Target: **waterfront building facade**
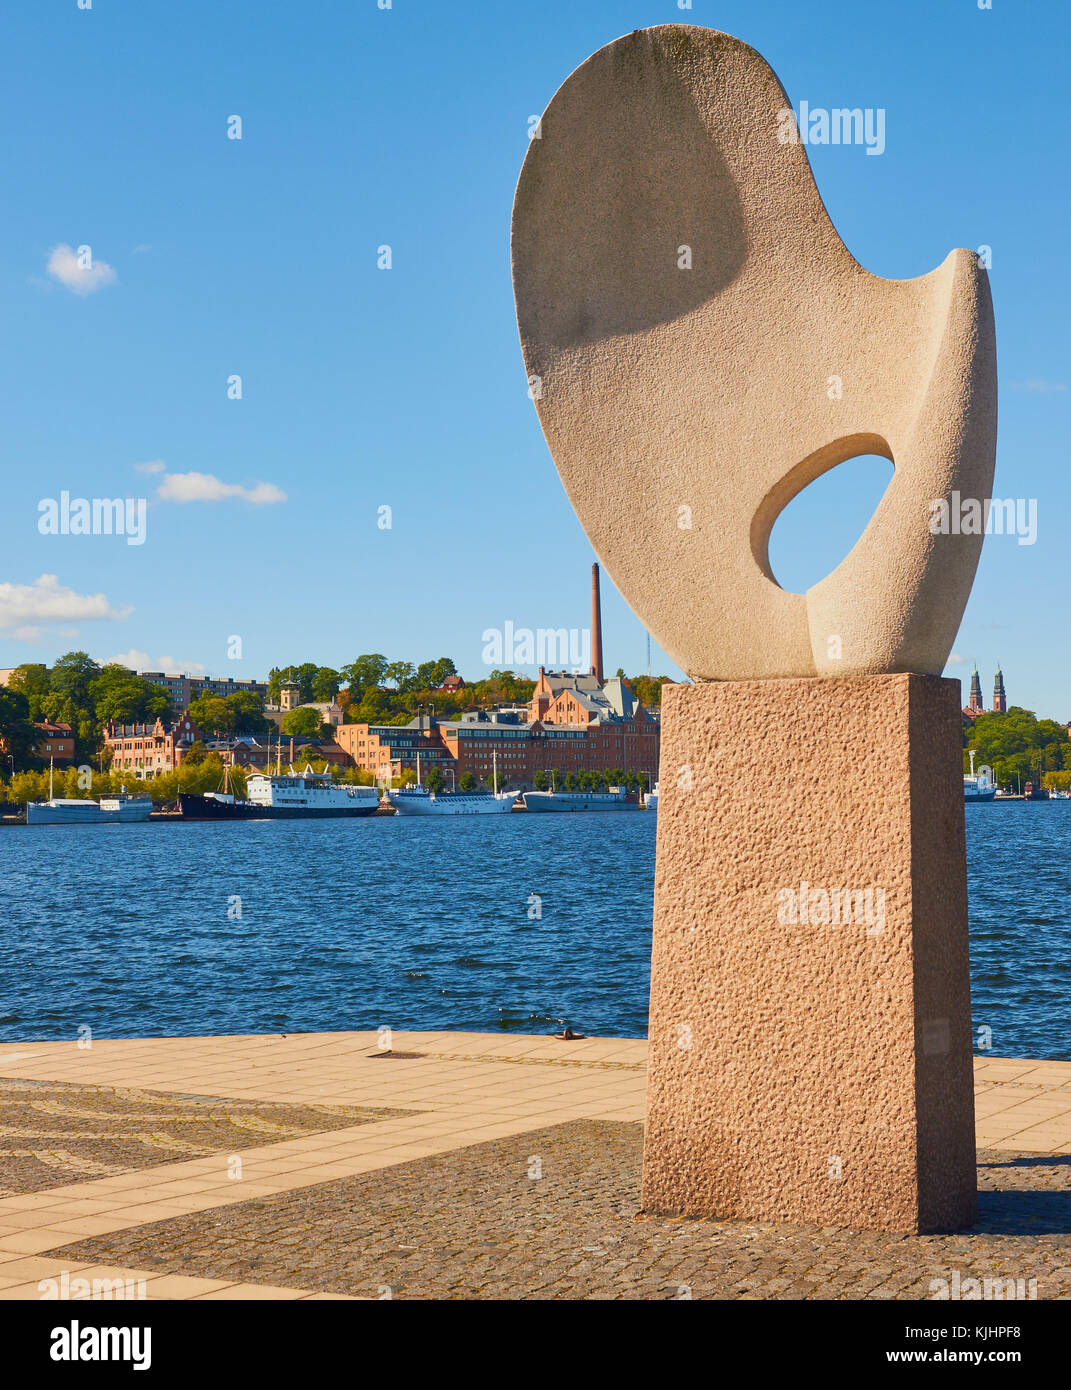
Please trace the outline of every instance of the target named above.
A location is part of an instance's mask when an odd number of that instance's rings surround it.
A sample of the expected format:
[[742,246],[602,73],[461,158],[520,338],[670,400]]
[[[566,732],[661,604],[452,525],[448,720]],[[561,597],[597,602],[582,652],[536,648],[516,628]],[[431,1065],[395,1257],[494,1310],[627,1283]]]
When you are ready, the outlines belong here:
[[404,725],[343,724],[334,732],[338,742],[353,758],[355,765],[382,780],[398,778],[407,768],[415,771],[419,754],[422,779],[433,765],[441,768],[451,786],[467,771],[484,783],[490,782],[496,762],[500,783],[530,788],[537,773],[621,770],[645,774],[653,785],[659,777],[660,724],[655,714],[643,707],[620,677],[602,682],[592,673],[547,672],[541,668],[529,707],[469,712],[457,720],[442,721],[423,715]]
[[110,720],[105,729],[105,744],[112,754],[111,769],[115,771],[132,773],[136,779],[150,778],[162,773],[175,771],[194,742],[201,738],[201,732],[188,714],[184,714],[170,725],[157,718],[154,724],[121,724]]

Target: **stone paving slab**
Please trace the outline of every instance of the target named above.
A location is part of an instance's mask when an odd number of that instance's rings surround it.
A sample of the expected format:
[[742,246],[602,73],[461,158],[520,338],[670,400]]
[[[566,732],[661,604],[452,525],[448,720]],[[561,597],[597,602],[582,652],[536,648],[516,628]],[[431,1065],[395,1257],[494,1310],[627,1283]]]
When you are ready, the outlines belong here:
[[[352,1033],[102,1040],[83,1050],[72,1041],[0,1045],[0,1074],[19,1082],[152,1094],[167,1106],[261,1104],[291,1111],[339,1106],[352,1112],[343,1129],[306,1128],[290,1137],[251,1134],[220,1150],[107,1176],[66,1173],[55,1187],[0,1198],[0,1299],[40,1297],[36,1282],[78,1268],[71,1249],[136,1238],[142,1229],[195,1231],[249,1214],[252,1201],[302,1200],[347,1182],[373,1186],[383,1172],[418,1171],[434,1159],[470,1167],[480,1146],[514,1142],[527,1151],[532,1135],[586,1123],[610,1125],[606,1133],[621,1133],[644,1118],[646,1042],[638,1039],[572,1040],[492,1034],[394,1032],[393,1055],[385,1056],[378,1032]],[[1005,1171],[1005,1196],[1016,1191],[1015,1177],[1027,1173],[1015,1219],[1037,1218],[1033,1233],[978,1231],[979,1238],[1026,1241],[1023,1257],[1063,1234],[1047,1203],[1063,1204],[1062,1181],[1071,1150],[1071,1062],[977,1057],[978,1143],[1015,1166]],[[168,1248],[166,1263],[151,1265],[156,1297],[199,1298],[225,1289],[264,1286],[273,1298],[379,1297],[378,1282],[370,1293],[329,1292],[324,1282],[288,1284],[287,1265],[258,1274],[236,1272],[219,1280],[189,1266],[182,1248]],[[666,1297],[664,1272],[658,1265],[641,1297]],[[142,1264],[108,1265],[112,1277],[144,1277]],[[473,1295],[463,1281],[449,1297],[498,1297],[490,1282]],[[53,1118],[96,1132],[97,1114]],[[816,1238],[834,1248],[842,1237],[823,1231]],[[774,1296],[779,1290],[769,1283],[758,1296]],[[850,1251],[839,1268],[851,1272]]]
[[[238,1151],[257,1141],[273,1143],[391,1117],[404,1112],[348,1106],[305,1105],[148,1091],[130,1087],[86,1086],[0,1077],[0,1199],[54,1189],[59,1183],[119,1175],[183,1158]],[[81,1216],[90,1216],[94,1210],[81,1203]],[[5,1214],[0,1225],[11,1225],[12,1218]]]
[[788,1299],[929,1298],[934,1280],[1000,1279],[1003,1287],[1042,1299],[1071,1298],[1071,1165],[1051,1155],[1008,1155],[986,1150],[979,1155],[980,1221],[970,1234],[910,1237],[778,1225],[644,1217],[639,1210],[642,1125],[580,1120],[264,1199],[82,1241],[50,1253],[77,1261],[176,1269],[205,1278],[307,1289],[370,1298],[471,1299]]

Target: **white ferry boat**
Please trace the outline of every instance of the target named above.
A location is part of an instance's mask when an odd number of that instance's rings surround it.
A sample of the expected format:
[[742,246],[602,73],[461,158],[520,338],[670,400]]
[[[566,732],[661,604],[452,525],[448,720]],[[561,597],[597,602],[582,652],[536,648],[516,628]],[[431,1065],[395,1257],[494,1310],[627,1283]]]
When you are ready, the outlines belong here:
[[647,810],[657,811],[659,796],[659,785],[656,781],[654,788],[646,794],[644,805]]
[[303,773],[297,774],[292,769],[286,774],[253,773],[246,780],[246,800],[238,800],[226,791],[203,794],[181,793],[178,798],[182,817],[189,820],[285,819],[371,816],[379,809],[379,791],[374,787],[334,783],[330,773],[316,774],[307,766]]
[[153,807],[152,798],[147,796],[133,797],[126,795],[125,791],[117,796],[103,797],[98,801],[84,799],[50,798],[46,801],[26,803],[26,824],[109,824],[147,821]]
[[638,811],[638,801],[626,801],[626,791],[622,788],[603,793],[556,791],[533,791],[524,793],[523,798],[526,809],[532,812],[562,812]]
[[989,775],[989,769],[984,768],[975,776],[974,764],[975,754],[974,750],[969,750],[971,772],[969,776],[964,776],[964,795],[965,803],[992,801],[995,797],[997,788],[995,782],[991,781]]
[[508,792],[495,794],[443,793],[431,793],[422,785],[387,792],[389,802],[402,815],[479,815],[511,812],[516,800],[516,793]]
[[497,753],[493,753],[493,793],[430,792],[420,784],[420,757],[417,753],[417,784],[411,787],[387,792],[388,801],[402,815],[479,815],[509,813],[513,810],[517,797],[516,792],[498,792],[497,765]]

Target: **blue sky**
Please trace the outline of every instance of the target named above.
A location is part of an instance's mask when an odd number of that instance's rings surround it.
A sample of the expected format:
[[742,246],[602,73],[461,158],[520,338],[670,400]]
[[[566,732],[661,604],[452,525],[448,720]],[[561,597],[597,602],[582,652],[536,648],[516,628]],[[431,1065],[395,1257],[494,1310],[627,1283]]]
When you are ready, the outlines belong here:
[[[991,246],[1001,388],[996,495],[1038,498],[1037,544],[990,537],[948,674],[966,676],[977,658],[988,701],[998,658],[1013,702],[1071,719],[1065,483],[1069,400],[1065,6],[1056,0],[903,0],[895,5],[692,0],[543,0],[536,6],[490,0],[315,0],[182,0],[95,0],[89,12],[69,0],[9,5],[0,60],[5,210],[0,226],[0,448],[5,518],[0,568],[0,667],[83,647],[100,659],[140,652],[135,664],[262,677],[271,665],[310,660],[338,666],[369,650],[416,662],[449,654],[465,674],[481,675],[481,635],[488,626],[586,627],[592,552],[560,486],[527,394],[514,321],[508,257],[509,214],[529,124],[568,73],[596,48],[634,27],[681,20],[727,30],[760,49],[797,105],[884,107],[887,149],[877,158],[856,147],[811,147],[817,183],[843,240],[869,270],[896,279],[927,273],[955,246]],[[794,503],[774,531],[773,565],[787,587],[804,587],[837,564],[862,529],[888,474],[856,463],[827,476]],[[119,537],[39,535],[38,502],[66,491],[77,497],[149,497],[146,544],[132,547]],[[645,669],[645,631],[609,584],[603,589],[607,666]],[[91,291],[55,248],[90,246],[99,284]],[[174,494],[224,492],[213,500],[156,500],[159,486]],[[377,269],[377,247],[392,246],[393,270]],[[242,375],[242,400],[227,399],[227,378]],[[241,141],[226,138],[232,114],[243,121]],[[242,637],[242,660],[227,658],[230,636]],[[392,529],[377,526],[382,505],[392,507]],[[674,671],[655,646],[653,668]]]

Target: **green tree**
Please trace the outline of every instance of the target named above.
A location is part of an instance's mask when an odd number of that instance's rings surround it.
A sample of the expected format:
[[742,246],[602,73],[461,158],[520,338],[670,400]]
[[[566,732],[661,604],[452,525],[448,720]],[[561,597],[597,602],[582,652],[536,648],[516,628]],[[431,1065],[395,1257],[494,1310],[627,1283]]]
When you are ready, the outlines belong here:
[[416,670],[414,679],[416,691],[422,692],[429,691],[434,688],[435,674],[438,663],[431,661],[419,664]]
[[28,696],[21,690],[0,686],[0,754],[3,758],[2,769],[8,771],[11,765],[6,759],[13,758],[16,768],[29,758],[37,739],[37,734],[29,717],[30,703]]
[[31,721],[41,720],[43,713],[43,701],[51,691],[50,674],[45,664],[23,664],[14,670],[8,682],[8,688],[26,696],[29,706],[29,717]]
[[264,702],[261,696],[254,692],[246,692],[238,691],[226,697],[226,703],[230,712],[231,731],[236,734],[255,734],[268,732],[273,726],[263,713]]
[[226,737],[234,732],[234,713],[226,698],[211,693],[207,693],[190,702],[188,709],[189,715],[200,728],[221,737]]
[[477,783],[475,776],[471,772],[467,771],[462,773],[458,780],[458,788],[460,792],[467,793],[471,793],[476,789]]
[[300,707],[289,712],[283,717],[282,726],[283,732],[291,736],[313,739],[318,738],[321,733],[321,719],[320,712],[312,708]]
[[429,792],[436,793],[441,792],[445,785],[445,777],[441,769],[437,766],[432,766],[424,780],[424,784]]
[[385,669],[383,678],[391,682],[399,693],[408,693],[413,687],[415,669],[411,663],[403,661],[389,663]]
[[100,674],[101,668],[83,651],[68,653],[57,659],[50,672],[50,692],[71,701],[81,709],[91,709],[89,684]]
[[340,684],[340,673],[334,669],[320,665],[317,669],[313,682],[312,701],[321,703],[333,701],[339,692]]
[[351,694],[351,699],[359,702],[366,692],[373,690],[383,682],[388,666],[386,658],[382,654],[375,653],[358,656],[355,661],[340,669],[339,676],[346,682]]
[[116,665],[108,665],[90,682],[89,693],[95,719],[102,726],[111,720],[124,724],[152,723],[158,718],[170,720],[173,712],[171,698],[166,690]]
[[448,677],[458,675],[454,661],[447,657],[441,657],[434,663],[431,675],[432,679],[432,688],[440,688]]
[[544,791],[547,789],[548,781],[545,770],[539,769],[534,773],[533,780],[533,789],[539,791]]

